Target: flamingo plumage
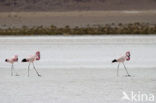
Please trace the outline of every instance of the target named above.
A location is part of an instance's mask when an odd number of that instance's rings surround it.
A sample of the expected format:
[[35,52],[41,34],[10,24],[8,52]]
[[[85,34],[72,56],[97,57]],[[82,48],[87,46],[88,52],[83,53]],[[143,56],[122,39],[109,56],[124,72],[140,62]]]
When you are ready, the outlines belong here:
[[124,63],[126,61],[130,61],[130,55],[131,57],[130,52],[131,51],[127,51],[124,56],[121,57],[117,59],[115,59],[111,62],[113,63],[117,62],[118,63],[117,70],[117,77],[119,73],[118,74],[119,70],[120,63],[122,63],[127,73],[127,76],[131,76],[130,75]]
[[41,76],[37,70],[34,64],[35,61],[39,61],[40,59],[40,51],[37,51],[34,55],[27,57],[29,58],[25,58],[21,61],[24,62],[29,62],[28,69],[28,75],[29,77],[30,65],[31,64],[32,64],[34,69],[39,77],[40,76]]
[[18,55],[14,55],[12,58],[6,59],[5,58],[5,62],[10,63],[11,63],[11,76],[13,76],[14,72],[14,63],[17,62],[18,62]]

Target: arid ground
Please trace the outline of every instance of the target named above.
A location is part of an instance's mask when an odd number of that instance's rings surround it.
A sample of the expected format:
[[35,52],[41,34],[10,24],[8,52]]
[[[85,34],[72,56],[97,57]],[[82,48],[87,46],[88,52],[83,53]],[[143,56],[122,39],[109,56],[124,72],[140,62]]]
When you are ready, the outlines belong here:
[[156,22],[156,18],[155,20],[156,15],[156,11],[155,10],[137,11],[128,11],[122,10],[124,11],[80,11],[62,12],[1,12],[0,15],[0,26],[3,27],[8,27],[12,26],[19,27],[23,26],[23,25],[31,27],[34,26],[38,26],[42,25],[45,26],[54,25],[60,27],[67,25],[72,26],[70,27],[79,26],[95,25],[99,24],[102,25],[114,23],[118,24],[119,23],[126,23],[141,22],[155,24]]

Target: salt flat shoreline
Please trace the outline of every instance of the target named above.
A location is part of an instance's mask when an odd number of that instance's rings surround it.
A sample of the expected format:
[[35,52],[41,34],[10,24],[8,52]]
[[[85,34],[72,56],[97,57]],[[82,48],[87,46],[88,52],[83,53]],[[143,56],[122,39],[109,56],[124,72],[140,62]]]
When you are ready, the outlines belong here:
[[[54,69],[48,68],[50,69],[39,69],[37,70],[41,73],[42,77],[37,77],[37,76],[33,70],[31,69],[30,73],[30,77],[27,77],[27,69],[23,69],[17,70],[15,71],[21,76],[10,76],[10,69],[0,69],[0,77],[4,79],[0,79],[0,97],[1,103],[35,103],[33,102],[42,103],[49,103],[53,102],[58,103],[106,103],[125,103],[129,102],[126,100],[122,100],[123,95],[122,93],[123,91],[127,93],[129,96],[129,93],[133,91],[136,95],[138,92],[143,93],[156,95],[155,86],[156,88],[156,77],[155,73],[156,69],[155,68],[143,69],[144,68],[140,69],[137,68],[133,69],[129,69],[130,74],[131,72],[132,77],[125,77],[125,73],[124,69],[120,69],[120,75],[118,78],[116,75],[116,68],[112,69],[81,69],[83,68],[77,69]],[[147,103],[149,102],[145,102],[143,103]]]
[[[10,43],[10,44],[18,43],[19,42],[19,46],[20,44],[22,45],[23,43],[28,43],[28,44],[31,44],[31,43],[40,43],[40,44],[46,44],[47,43],[47,44],[53,44],[54,43],[54,44],[57,44],[58,43],[58,44],[66,44],[66,43],[71,43],[71,44],[83,44],[83,43],[87,43],[88,44],[90,43],[90,44],[94,44],[95,43],[95,44],[98,43],[99,44],[101,43],[101,44],[128,44],[129,43],[129,44],[156,44],[156,36],[155,35],[140,35],[140,36],[139,35],[133,35],[133,36],[130,36],[130,35],[118,35],[118,36],[115,36],[115,35],[109,35],[109,36],[107,36],[105,35],[105,36],[0,36],[0,43],[2,43],[2,44],[9,44]],[[22,42],[22,44],[20,42]]]
[[[0,36],[0,102],[3,103],[125,103],[130,102],[126,100],[122,100],[124,90],[129,96],[131,92],[137,93],[150,94],[156,96],[156,62],[156,36],[67,36],[36,36],[10,36],[6,37]],[[129,77],[125,77],[126,73],[122,65],[120,67],[119,77],[116,76],[117,65],[116,63],[112,64],[111,61],[115,58],[125,54],[127,50],[131,51],[131,60],[125,63],[129,72],[133,76]],[[31,66],[30,73],[30,77],[27,77],[27,71],[28,63],[21,63],[22,59],[30,55],[35,53],[38,49],[41,53],[41,60],[34,63],[38,71],[42,76],[38,77]],[[11,57],[17,53],[19,57],[19,62],[15,63],[14,67],[15,69],[15,75],[17,74],[20,76],[10,76],[10,67],[11,65],[5,62],[5,59]],[[142,103],[149,103],[149,101],[146,101]]]
[[[126,51],[131,51],[132,56],[132,60],[130,62],[126,62],[126,63],[129,68],[151,68],[156,67],[155,62],[156,56],[155,51],[156,53],[156,36],[67,36],[35,36],[27,37],[20,36],[18,37],[0,37],[0,55],[2,62],[0,66],[3,68],[3,67],[7,68],[9,65],[8,65],[4,62],[3,62],[6,58],[11,57],[16,54],[20,55],[19,56],[19,61],[25,57],[26,57],[32,54],[38,50],[41,51],[41,56],[42,58],[40,62],[36,62],[37,65],[42,68],[97,68],[116,68],[116,65],[111,63],[112,59],[116,58],[123,55]],[[20,62],[16,64],[16,68],[20,68],[27,67],[27,64]]]
[[12,26],[16,27],[29,26],[27,27],[38,26],[42,25],[45,26],[54,25],[60,27],[64,27],[62,26],[68,25],[72,27],[77,26],[87,26],[88,24],[91,25],[102,25],[114,23],[127,23],[142,22],[154,24],[156,23],[155,16],[156,18],[156,10],[138,11],[131,11],[125,10],[123,11],[81,11],[63,12],[0,12],[0,22],[1,26],[12,27]]

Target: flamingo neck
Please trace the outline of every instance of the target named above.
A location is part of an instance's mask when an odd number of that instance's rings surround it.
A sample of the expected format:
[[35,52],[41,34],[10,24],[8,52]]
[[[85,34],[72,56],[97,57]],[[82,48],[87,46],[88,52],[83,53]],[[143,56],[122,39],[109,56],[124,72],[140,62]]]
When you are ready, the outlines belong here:
[[130,60],[130,56],[126,56],[126,61],[129,61]]
[[37,54],[39,55],[35,55],[37,56],[36,59],[36,60],[40,60],[40,54]]

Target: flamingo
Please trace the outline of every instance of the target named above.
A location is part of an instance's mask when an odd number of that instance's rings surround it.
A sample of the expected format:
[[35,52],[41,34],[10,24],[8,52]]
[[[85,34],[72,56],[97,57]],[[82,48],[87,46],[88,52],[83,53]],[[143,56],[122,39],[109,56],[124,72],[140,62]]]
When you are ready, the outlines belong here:
[[118,75],[120,63],[122,63],[127,73],[127,76],[131,76],[128,71],[124,63],[125,61],[129,61],[130,59],[130,51],[127,51],[124,56],[121,57],[117,59],[115,59],[111,62],[113,63],[117,62],[118,63],[117,70],[117,77]]
[[[13,57],[9,59],[5,59],[5,62],[10,63],[11,63],[11,76],[13,76],[14,72],[13,74],[14,70],[14,63],[17,62],[18,62],[18,55],[17,55],[13,56]],[[18,76],[17,73],[16,76]]]
[[34,61],[39,61],[40,59],[40,51],[38,51],[34,54],[36,55],[29,56],[31,57],[25,58],[21,61],[24,62],[29,62],[28,69],[28,78],[29,76],[30,64],[33,64],[33,67],[36,72],[38,76],[41,76],[37,70],[36,69],[34,63]]

